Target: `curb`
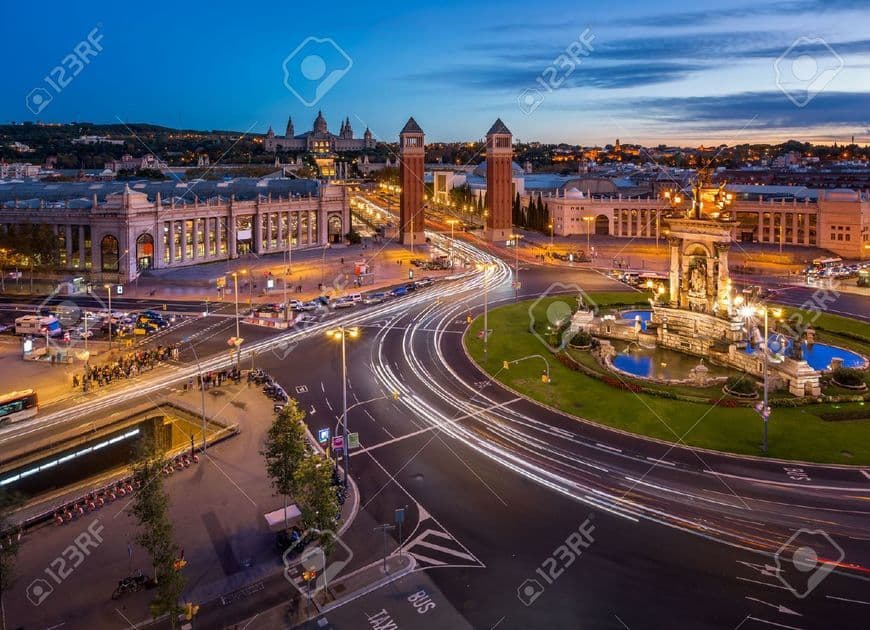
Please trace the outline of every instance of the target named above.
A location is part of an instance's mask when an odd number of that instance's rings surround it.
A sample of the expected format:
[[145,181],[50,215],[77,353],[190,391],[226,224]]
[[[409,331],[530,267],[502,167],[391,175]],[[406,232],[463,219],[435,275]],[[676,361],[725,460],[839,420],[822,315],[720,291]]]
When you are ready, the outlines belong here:
[[[408,566],[394,573],[386,575],[378,580],[370,584],[348,594],[319,609],[319,615],[322,615],[330,611],[338,608],[401,578],[410,573],[416,568],[416,561],[410,554],[402,553],[401,556],[409,558],[410,561]],[[382,560],[378,560],[343,577],[346,579],[374,566],[382,564]]]

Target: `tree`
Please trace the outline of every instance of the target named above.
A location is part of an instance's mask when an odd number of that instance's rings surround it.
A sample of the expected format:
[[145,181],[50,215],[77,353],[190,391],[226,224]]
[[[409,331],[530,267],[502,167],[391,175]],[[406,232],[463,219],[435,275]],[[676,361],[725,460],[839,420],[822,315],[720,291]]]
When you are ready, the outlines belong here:
[[[295,472],[294,479],[296,490],[296,503],[300,510],[303,521],[307,528],[315,528],[321,530],[329,530],[333,528],[340,511],[336,490],[333,481],[333,469],[329,460],[324,455],[316,454],[301,460]],[[320,540],[327,545],[331,537]]]
[[148,552],[151,559],[157,590],[151,609],[154,615],[168,614],[172,629],[176,624],[178,615],[182,610],[180,600],[185,584],[184,576],[176,565],[181,551],[173,539],[173,528],[168,511],[169,502],[163,483],[164,456],[153,440],[148,440],[142,445],[138,460],[133,466],[133,474],[140,487],[133,497],[131,512],[138,522],[140,529],[134,540]]
[[284,500],[286,526],[286,516],[287,496],[296,494],[296,472],[306,455],[306,431],[303,422],[305,415],[304,411],[300,410],[296,400],[291,399],[276,416],[267,433],[264,448],[261,453],[265,460],[267,475],[275,492],[282,495]]
[[11,513],[21,504],[19,498],[4,492],[0,492],[0,618],[3,630],[6,630],[5,606],[4,595],[11,587],[14,580],[14,567],[19,549],[19,538],[20,532],[19,528],[10,522]]

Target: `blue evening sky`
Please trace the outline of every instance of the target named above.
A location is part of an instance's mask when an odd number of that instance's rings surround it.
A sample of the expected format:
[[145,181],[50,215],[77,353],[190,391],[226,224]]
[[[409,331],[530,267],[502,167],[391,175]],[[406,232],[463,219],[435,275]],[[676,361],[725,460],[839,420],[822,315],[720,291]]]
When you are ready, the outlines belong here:
[[[788,138],[870,142],[870,2],[863,0],[716,0],[695,4],[671,0],[625,2],[549,1],[327,2],[54,2],[3,2],[0,32],[3,63],[0,120],[148,122],[186,128],[265,132],[270,123],[279,135],[292,114],[297,133],[307,130],[320,107],[334,132],[348,115],[358,136],[368,124],[377,138],[391,140],[411,114],[433,140],[466,140],[481,137],[499,115],[519,139],[589,144],[612,142],[735,144]],[[45,78],[95,27],[102,36],[102,49],[66,86],[56,91]],[[352,61],[351,67],[329,43],[310,42],[291,61],[290,84],[314,106],[307,106],[285,86],[283,63],[308,37],[331,38]],[[573,69],[559,56],[575,48],[587,28],[592,50]],[[28,108],[27,95],[41,87],[52,99],[36,116]],[[338,81],[321,95],[316,87],[331,78]]]

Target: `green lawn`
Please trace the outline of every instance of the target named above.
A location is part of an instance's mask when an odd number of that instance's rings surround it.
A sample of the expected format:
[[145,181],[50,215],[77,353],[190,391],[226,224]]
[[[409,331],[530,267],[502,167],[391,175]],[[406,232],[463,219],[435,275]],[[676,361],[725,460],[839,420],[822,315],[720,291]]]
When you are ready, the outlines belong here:
[[[530,315],[531,300],[494,309],[489,314],[489,326],[493,332],[489,340],[489,357],[484,369],[506,385],[540,401],[592,421],[673,442],[681,440],[688,445],[745,454],[760,455],[762,424],[755,411],[747,408],[723,408],[704,403],[690,403],[619,390],[591,377],[572,371],[555,361],[541,340],[529,331],[530,318],[545,320],[547,307],[558,298],[548,298],[538,302]],[[826,422],[819,417],[824,412],[863,409],[863,403],[835,405],[815,405],[798,408],[774,408],[769,427],[770,457],[843,464],[870,464],[870,420]],[[482,328],[482,318],[478,317],[471,325],[464,340],[471,355],[480,365],[483,359],[483,340],[477,337]],[[503,360],[511,361],[531,354],[540,354],[549,360],[552,384],[543,384],[540,379],[544,363],[536,357],[503,369]],[[600,304],[598,293],[589,296]],[[702,396],[710,390],[698,390]]]

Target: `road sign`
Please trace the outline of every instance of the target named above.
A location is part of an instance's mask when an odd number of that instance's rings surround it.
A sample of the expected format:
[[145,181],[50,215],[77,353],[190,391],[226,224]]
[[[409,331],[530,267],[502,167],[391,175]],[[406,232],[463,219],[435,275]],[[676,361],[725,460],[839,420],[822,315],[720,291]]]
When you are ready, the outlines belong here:
[[405,508],[396,508],[394,514],[394,523],[400,523],[404,522],[405,518]]
[[355,449],[360,447],[359,434],[356,432],[348,434],[348,449]]
[[328,442],[330,438],[330,430],[327,426],[327,428],[322,428],[318,430],[318,441],[320,444],[324,444]]
[[122,295],[124,291],[123,285],[120,285],[120,284],[116,286],[116,292],[118,295]]
[[333,451],[343,450],[344,442],[343,436],[336,436],[332,438],[332,442],[331,446]]

